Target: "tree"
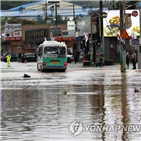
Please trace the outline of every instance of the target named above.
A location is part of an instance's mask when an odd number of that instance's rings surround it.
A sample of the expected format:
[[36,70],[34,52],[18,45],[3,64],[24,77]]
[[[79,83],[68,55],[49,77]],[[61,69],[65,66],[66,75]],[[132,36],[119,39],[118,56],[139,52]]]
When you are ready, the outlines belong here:
[[[126,4],[127,9],[136,9],[137,7],[136,6],[138,1],[128,1]],[[116,2],[115,3],[116,8],[114,9],[119,9],[119,2],[120,1]]]
[[[24,1],[8,1],[8,4],[7,1],[1,1],[1,10],[6,10],[19,6],[24,4],[26,2]],[[25,1],[28,2],[30,1]]]
[[7,18],[3,19],[1,23],[2,23],[3,26],[7,21],[9,25],[10,24],[13,24],[20,23],[24,25],[28,25],[28,24],[32,25],[30,24],[34,25],[38,23],[36,21],[32,21],[27,19],[23,19],[15,17],[12,17],[9,21]]

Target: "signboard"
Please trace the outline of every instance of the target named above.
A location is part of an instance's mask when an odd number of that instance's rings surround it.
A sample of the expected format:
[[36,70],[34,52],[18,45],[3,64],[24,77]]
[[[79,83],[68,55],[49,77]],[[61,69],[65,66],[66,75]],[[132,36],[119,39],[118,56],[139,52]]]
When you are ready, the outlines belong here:
[[75,37],[75,30],[64,30],[62,31],[63,35],[63,38],[71,37]]
[[90,16],[86,17],[83,18],[79,19],[78,18],[76,25],[77,23],[77,29],[78,35],[75,36],[79,36],[77,37],[82,36],[85,34],[83,33],[90,34],[91,30],[90,25],[90,20],[91,20]]
[[106,12],[102,12],[102,17],[105,18],[107,17],[107,13]]
[[[120,36],[121,32],[120,34],[120,10],[112,10],[110,11],[103,11],[109,14],[107,16],[106,18],[103,18],[103,31],[104,37],[116,37],[115,30],[112,28],[116,28],[116,30]],[[136,16],[135,16],[137,13],[137,12],[139,13],[139,10],[126,10],[126,14],[127,15],[127,13],[129,13],[131,13],[126,16],[126,19],[125,21],[127,29],[126,28],[126,32],[127,32],[129,36],[131,36],[131,32],[132,30],[134,31],[136,36],[140,36],[139,21],[139,14]],[[134,14],[134,17],[133,15]]]
[[54,39],[54,37],[62,36],[62,27],[61,26],[59,27],[50,27],[50,31],[52,34]]
[[67,21],[67,30],[75,30],[75,21]]
[[4,31],[5,37],[5,41],[18,40],[22,40],[22,25],[20,24],[10,24],[6,23],[5,26],[5,33]]
[[124,45],[125,43],[125,41],[121,38],[122,37],[117,34],[117,40],[121,41]]
[[124,29],[121,34],[122,35],[120,35],[122,39],[129,39],[130,38],[128,34],[125,29]]
[[138,17],[138,11],[133,11],[132,14],[132,16],[136,17],[137,15]]
[[132,45],[139,45],[139,39],[138,38],[136,39],[132,39]]
[[25,31],[25,40],[36,40],[43,39],[43,41],[45,36],[48,40],[49,36],[49,28],[46,29],[42,29],[34,30]]
[[51,41],[55,41],[55,38],[51,38]]
[[[99,11],[95,11],[93,15],[92,16],[92,22],[91,20],[92,24],[92,33],[95,34],[99,33],[100,32],[99,25],[99,16],[100,12]],[[106,12],[101,13],[104,14]]]

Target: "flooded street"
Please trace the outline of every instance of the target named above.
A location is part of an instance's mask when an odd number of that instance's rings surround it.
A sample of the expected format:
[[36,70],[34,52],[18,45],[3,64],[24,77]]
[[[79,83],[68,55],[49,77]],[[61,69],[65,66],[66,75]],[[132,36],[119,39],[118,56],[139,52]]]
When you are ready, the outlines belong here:
[[[75,68],[73,64],[68,64],[68,70],[64,73],[56,73],[58,72],[46,73],[38,72],[36,68],[36,63],[26,64],[27,68],[22,69],[14,64],[9,70],[3,65],[1,81],[1,140],[4,141],[82,141],[141,141],[141,70],[129,70],[125,73],[121,73],[117,66],[106,67],[101,69],[93,68],[82,68],[80,64],[76,64]],[[31,78],[23,78],[24,73],[29,74]],[[24,63],[19,65],[25,65]]]

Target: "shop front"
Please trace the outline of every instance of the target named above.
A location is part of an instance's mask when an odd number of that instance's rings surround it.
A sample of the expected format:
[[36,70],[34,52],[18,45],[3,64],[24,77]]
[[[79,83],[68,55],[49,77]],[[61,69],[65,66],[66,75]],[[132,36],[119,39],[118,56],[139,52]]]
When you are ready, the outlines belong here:
[[[109,59],[114,61],[112,62],[119,63],[120,61],[120,47],[124,45],[117,39],[117,37],[116,33],[121,34],[120,31],[120,11],[118,10],[113,10],[109,11],[103,11],[107,13],[107,18],[103,18],[103,31],[104,39],[105,51],[105,55],[106,59]],[[125,39],[126,51],[128,51],[131,55],[132,53],[133,46],[130,43],[130,41],[132,37],[134,34],[134,38],[137,37],[137,39],[140,35],[140,30],[139,26],[140,26],[139,22],[139,18],[138,16],[133,14],[135,10],[138,14],[139,12],[139,10],[133,9],[131,10],[126,10],[125,25],[125,29],[128,34],[130,38],[130,39]],[[137,48],[135,48],[135,52],[137,53],[138,52]]]
[[[99,24],[98,19],[99,19],[97,14],[94,13],[93,15],[82,18],[77,20],[76,25],[77,25],[76,32],[76,51],[77,51],[79,55],[81,51],[82,53],[83,51],[83,62],[89,60],[90,62],[90,60],[95,63],[96,59],[96,54],[98,46],[100,48],[99,44],[100,40],[99,33]],[[92,39],[91,37],[92,34]]]
[[25,31],[25,39],[24,43],[25,45],[24,52],[28,53],[29,52],[36,53],[36,50],[39,45],[45,40],[45,38],[48,40],[50,40],[50,32],[49,28],[44,28],[46,29],[41,29],[33,30]]
[[19,22],[19,24],[8,24],[6,21],[4,29],[4,38],[1,44],[2,46],[1,54],[2,53],[9,53],[14,52],[16,53],[21,52],[21,51],[23,47],[22,34],[22,26]]

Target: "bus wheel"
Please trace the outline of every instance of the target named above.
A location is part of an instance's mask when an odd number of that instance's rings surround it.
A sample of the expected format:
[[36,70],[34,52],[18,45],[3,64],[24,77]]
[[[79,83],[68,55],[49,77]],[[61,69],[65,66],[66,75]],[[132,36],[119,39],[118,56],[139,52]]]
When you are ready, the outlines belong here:
[[71,63],[71,58],[67,58],[67,62],[70,63]]
[[41,71],[44,72],[43,66],[41,66]]
[[41,71],[38,66],[37,64],[37,70],[40,71]]

